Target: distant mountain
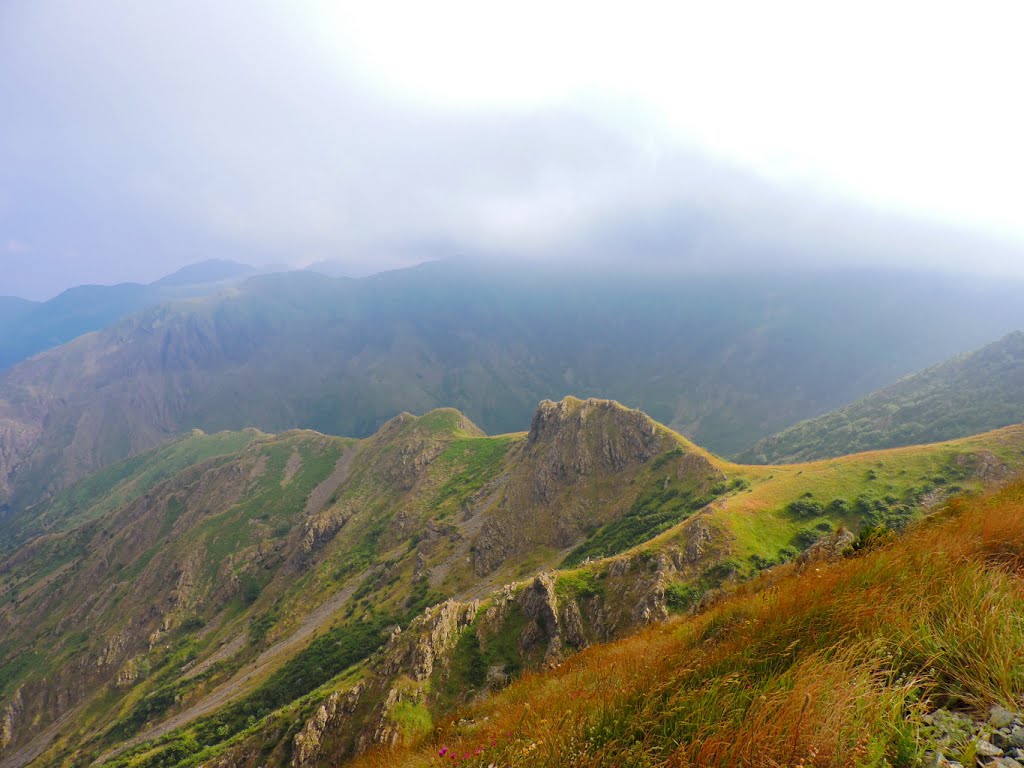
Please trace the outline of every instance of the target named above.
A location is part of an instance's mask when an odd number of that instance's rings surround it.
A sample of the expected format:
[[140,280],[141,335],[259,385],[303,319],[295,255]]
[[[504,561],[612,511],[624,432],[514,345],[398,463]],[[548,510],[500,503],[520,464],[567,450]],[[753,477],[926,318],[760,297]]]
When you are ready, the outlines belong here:
[[721,454],[732,455],[764,436],[863,395],[900,376],[1024,324],[1020,286],[882,273],[748,274],[723,275],[651,274],[476,267],[454,263],[435,263],[358,280],[331,279],[305,271],[254,277],[219,295],[151,307],[108,328],[23,362],[0,376],[0,503],[18,509],[111,463],[153,447],[194,427],[210,432],[251,426],[270,432],[300,427],[360,437],[370,434],[398,412],[453,405],[492,434],[515,429],[528,419],[536,401],[573,391],[585,396],[610,397],[642,409]]
[[398,255],[390,255],[374,259],[343,259],[321,260],[308,265],[305,270],[332,277],[360,278],[378,274],[384,271],[410,268],[436,259],[413,255],[404,256]]
[[13,322],[27,313],[39,303],[32,301],[16,297],[6,296],[0,296],[0,328],[4,327],[8,324]]
[[[949,443],[902,449],[795,467],[747,467],[721,461],[644,414],[609,401],[569,397],[536,405],[526,431],[490,437],[454,408],[398,415],[362,441],[297,430],[284,434],[196,432],[86,479],[19,519],[32,539],[0,557],[0,761],[6,766],[144,768],[205,765],[305,768],[337,766],[357,752],[433,734],[455,709],[506,686],[524,671],[555,667],[578,650],[622,637],[712,598],[723,583],[749,578],[808,549],[841,552],[862,529],[900,528],[958,490],[976,491],[1004,481],[1024,466],[1024,427]],[[756,657],[757,668],[776,667],[794,651],[791,637]],[[748,626],[743,613],[696,637],[701,646]],[[911,657],[925,665],[936,663],[931,647]],[[866,685],[880,682],[874,668],[863,671]]]
[[152,283],[153,286],[176,286],[215,283],[231,280],[237,280],[256,273],[256,269],[249,265],[230,260],[218,259],[211,259],[186,266]]
[[0,298],[0,371],[41,351],[60,345],[88,332],[100,329],[136,311],[170,300],[205,295],[217,290],[226,282],[242,279],[253,272],[253,268],[234,262],[213,260],[189,266],[151,284],[124,283],[110,286],[90,285],[72,288],[45,302],[29,302],[19,299]]
[[776,435],[762,439],[752,451],[742,454],[744,460],[771,463],[806,461],[863,451],[951,439],[1024,422],[1024,332],[1014,332],[994,343],[909,376],[850,405],[816,418],[801,422]]

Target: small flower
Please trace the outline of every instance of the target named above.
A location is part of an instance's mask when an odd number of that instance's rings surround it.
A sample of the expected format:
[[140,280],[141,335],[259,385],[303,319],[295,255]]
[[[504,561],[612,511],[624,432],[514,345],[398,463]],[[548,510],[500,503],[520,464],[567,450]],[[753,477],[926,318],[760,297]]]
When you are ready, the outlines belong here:
[[447,753],[448,751],[447,747],[441,747],[443,748],[439,749],[438,754],[440,757],[444,757]]

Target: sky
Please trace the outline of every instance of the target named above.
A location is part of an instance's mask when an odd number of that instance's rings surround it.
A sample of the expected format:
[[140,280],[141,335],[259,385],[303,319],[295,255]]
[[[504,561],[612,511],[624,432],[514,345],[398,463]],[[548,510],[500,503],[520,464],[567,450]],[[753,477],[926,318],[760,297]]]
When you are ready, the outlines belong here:
[[1024,277],[1024,101],[1019,97],[1024,9],[1019,2],[654,2],[392,2],[134,0],[1,0],[0,5],[0,293],[41,299],[74,284],[153,280],[185,264],[208,258],[229,258],[260,266],[337,260],[359,272],[450,256],[625,263],[645,259],[702,268],[796,265],[885,265]]

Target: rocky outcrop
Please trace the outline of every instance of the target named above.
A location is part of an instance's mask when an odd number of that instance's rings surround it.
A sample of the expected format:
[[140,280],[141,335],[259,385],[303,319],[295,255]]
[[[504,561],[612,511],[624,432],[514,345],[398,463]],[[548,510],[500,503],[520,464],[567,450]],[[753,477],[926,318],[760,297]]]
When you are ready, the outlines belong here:
[[[404,633],[396,627],[373,667],[369,677],[344,695],[334,694],[326,699],[294,738],[292,768],[310,768],[321,764],[321,759],[329,753],[333,760],[347,751],[363,752],[375,745],[393,745],[402,737],[401,727],[389,716],[401,702],[419,703],[427,697],[430,680],[439,673],[443,677],[459,638],[474,620],[479,606],[476,601],[460,602],[449,600],[429,610],[414,621]],[[339,746],[337,737],[344,734],[355,734],[346,746]]]
[[346,693],[342,694],[338,692],[332,693],[317,709],[315,714],[303,727],[293,740],[293,756],[291,764],[294,768],[303,768],[314,765],[322,754],[329,728],[341,721],[347,721],[351,719],[361,698],[364,686],[358,683]]
[[533,490],[538,501],[550,501],[558,490],[596,473],[608,474],[620,472],[632,465],[645,462],[658,453],[662,443],[657,424],[644,413],[626,408],[610,400],[590,399],[583,401],[568,397],[557,403],[546,400],[541,402],[533,418],[527,440],[527,450],[543,457],[536,465],[533,480]]
[[526,442],[518,450],[514,467],[501,486],[497,504],[489,512],[472,544],[473,570],[478,578],[494,573],[504,563],[530,549],[541,546],[563,549],[578,543],[589,530],[625,513],[636,498],[627,491],[631,483],[654,457],[671,453],[672,469],[687,480],[710,487],[725,477],[702,452],[688,448],[642,412],[628,409],[613,401],[594,399],[584,401],[569,397],[559,402],[543,401],[536,410]]
[[987,484],[994,485],[1006,480],[1010,474],[1009,466],[990,451],[982,450],[969,453],[959,454],[953,461],[954,466],[982,480]]
[[928,768],[965,768],[952,756],[959,756],[965,753],[973,755],[975,763],[981,768],[1018,768],[1024,764],[1024,713],[1011,711],[997,705],[991,708],[986,718],[974,719],[964,714],[946,709],[939,709],[923,716],[919,736],[927,748],[924,765]]
[[17,727],[24,709],[24,703],[22,695],[22,689],[18,688],[12,697],[0,710],[0,750],[6,749],[14,740]]
[[491,599],[491,603],[481,617],[476,631],[480,640],[485,644],[491,638],[508,631],[507,624],[516,609],[527,622],[515,640],[523,658],[538,657],[543,666],[550,666],[560,661],[567,649],[580,650],[589,644],[581,611],[573,600],[560,601],[557,596],[555,579],[552,573],[542,573],[535,577],[525,588],[517,589],[510,585],[505,587]]
[[385,676],[405,675],[416,681],[424,681],[432,675],[438,662],[445,663],[461,632],[472,623],[479,605],[477,601],[463,603],[449,599],[414,621],[405,633],[395,633],[386,648],[380,669]]
[[833,533],[822,537],[813,543],[798,556],[797,561],[801,566],[816,561],[835,561],[850,553],[857,538],[855,534],[846,528],[842,528]]

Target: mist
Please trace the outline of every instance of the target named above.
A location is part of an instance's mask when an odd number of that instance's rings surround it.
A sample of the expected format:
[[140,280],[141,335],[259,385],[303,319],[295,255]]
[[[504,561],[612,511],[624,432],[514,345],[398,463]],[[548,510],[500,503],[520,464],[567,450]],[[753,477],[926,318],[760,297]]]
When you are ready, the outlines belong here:
[[[885,267],[1024,277],[1022,232],[977,217],[968,206],[949,215],[964,194],[950,195],[944,210],[912,197],[896,202],[829,175],[828,163],[806,169],[807,157],[773,165],[752,159],[756,142],[729,149],[700,134],[702,114],[712,102],[680,80],[693,105],[665,101],[669,85],[640,68],[611,88],[616,73],[600,71],[581,79],[588,57],[563,71],[539,53],[549,76],[530,68],[525,40],[519,69],[470,40],[474,28],[439,30],[448,13],[467,12],[462,6],[440,9],[436,27],[423,30],[435,58],[378,65],[358,51],[390,52],[406,34],[347,6],[304,3],[287,16],[269,4],[227,3],[212,9],[194,2],[160,8],[110,1],[91,5],[52,0],[6,4],[0,11],[0,102],[10,106],[0,127],[0,294],[40,299],[79,283],[149,282],[188,263],[217,257],[292,268],[329,260],[355,275],[443,258],[630,266],[641,264],[689,269]],[[724,70],[702,72],[699,85],[725,99],[737,74]],[[947,158],[950,188],[965,182],[953,172],[974,138]],[[764,135],[780,134],[776,119],[751,114],[750,120],[764,119]],[[463,48],[477,58],[439,68]],[[417,61],[435,80],[400,80],[417,71]],[[557,37],[560,16],[537,35]],[[563,84],[550,93],[549,79]]]

